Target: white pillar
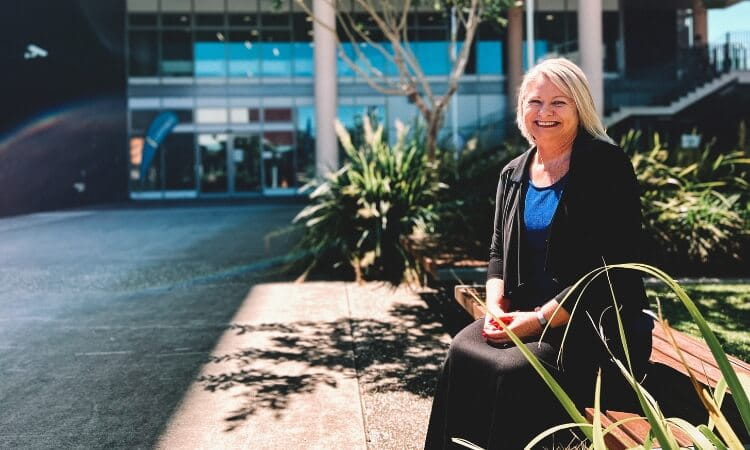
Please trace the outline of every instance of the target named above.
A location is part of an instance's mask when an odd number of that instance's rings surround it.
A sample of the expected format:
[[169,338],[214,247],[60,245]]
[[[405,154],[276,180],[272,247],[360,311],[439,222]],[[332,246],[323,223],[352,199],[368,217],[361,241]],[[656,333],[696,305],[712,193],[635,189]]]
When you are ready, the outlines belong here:
[[603,66],[603,45],[602,22],[602,0],[579,0],[578,11],[578,41],[581,67],[589,82],[597,111],[602,115],[604,107]]
[[331,30],[336,27],[336,16],[332,3],[336,0],[314,0],[313,11],[315,18],[313,27],[314,43],[314,86],[316,125],[316,175],[321,176],[339,169],[337,137],[335,133],[334,124],[337,114],[337,68],[336,53],[337,49],[335,36]]

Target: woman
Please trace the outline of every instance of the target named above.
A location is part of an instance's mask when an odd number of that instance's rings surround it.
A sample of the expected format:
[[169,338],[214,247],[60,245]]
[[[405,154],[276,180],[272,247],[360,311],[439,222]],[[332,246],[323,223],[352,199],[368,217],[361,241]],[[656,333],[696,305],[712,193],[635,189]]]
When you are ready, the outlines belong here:
[[[505,167],[500,174],[486,288],[489,313],[512,322],[507,326],[540,358],[581,408],[592,405],[597,368],[603,368],[603,402],[609,407],[631,401],[628,391],[591,323],[602,326],[610,348],[623,361],[611,292],[619,303],[634,370],[641,374],[648,360],[651,346],[651,323],[640,311],[647,305],[642,282],[636,271],[613,270],[588,286],[581,297],[558,361],[562,338],[577,292],[554,314],[573,284],[588,272],[604,265],[638,261],[641,227],[639,192],[633,169],[626,155],[607,135],[597,114],[585,75],[576,65],[565,59],[551,59],[542,62],[525,75],[518,94],[517,124],[532,147]],[[453,448],[451,437],[464,438],[484,448],[520,449],[538,433],[553,425],[570,421],[548,388],[504,331],[490,324],[491,314],[459,331],[451,344],[434,400],[425,447],[430,449]],[[537,341],[548,322],[550,326],[541,343]]]

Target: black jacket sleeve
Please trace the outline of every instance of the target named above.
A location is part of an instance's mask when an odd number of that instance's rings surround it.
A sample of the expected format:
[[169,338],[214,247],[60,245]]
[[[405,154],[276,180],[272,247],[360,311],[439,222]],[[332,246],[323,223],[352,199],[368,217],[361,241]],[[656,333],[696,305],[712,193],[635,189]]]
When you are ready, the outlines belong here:
[[501,173],[497,187],[493,231],[490,248],[488,269],[487,274],[487,279],[499,278],[503,279],[503,248],[504,218],[502,213],[503,207],[503,176]]

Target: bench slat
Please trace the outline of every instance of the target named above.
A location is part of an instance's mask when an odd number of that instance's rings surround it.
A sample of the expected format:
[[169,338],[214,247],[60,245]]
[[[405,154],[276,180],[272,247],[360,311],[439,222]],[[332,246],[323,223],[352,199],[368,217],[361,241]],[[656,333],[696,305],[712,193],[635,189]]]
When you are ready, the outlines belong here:
[[[637,419],[625,424],[626,429],[631,436],[634,436],[639,443],[644,443],[646,440],[650,431],[650,424],[644,419]],[[670,428],[680,447],[685,447],[689,446],[693,443],[687,434],[677,427],[670,424]],[[606,411],[606,415],[614,422],[628,418],[638,417],[638,414],[616,411]],[[659,445],[655,438],[652,445]]]
[[[721,377],[721,373],[716,365],[702,360],[686,352],[683,355],[694,376],[700,383],[714,387],[718,382]],[[652,354],[650,359],[653,363],[657,361],[661,363],[669,366],[687,376],[688,372],[673,347],[669,343],[655,338],[653,342]]]
[[[715,359],[704,341],[693,336],[677,332],[672,329],[676,341],[683,352],[689,353],[714,366],[717,366]],[[747,363],[731,355],[727,355],[730,362],[736,370],[750,374],[750,364]],[[659,339],[669,343],[669,340],[661,326],[657,324],[652,332],[654,339]]]
[[[623,450],[640,445],[642,442],[636,440],[623,429],[628,425],[626,424],[622,426],[614,429],[610,433],[605,436],[605,442],[608,450]],[[611,419],[604,414],[600,412],[600,417],[603,427],[607,427],[614,423]],[[593,423],[594,412],[594,408],[585,408],[585,414],[588,421]]]

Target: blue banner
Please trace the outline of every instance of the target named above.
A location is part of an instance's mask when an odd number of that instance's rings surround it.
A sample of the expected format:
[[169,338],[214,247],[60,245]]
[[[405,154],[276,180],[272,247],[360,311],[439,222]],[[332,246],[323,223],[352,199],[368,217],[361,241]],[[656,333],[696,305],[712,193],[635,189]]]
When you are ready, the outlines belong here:
[[165,111],[156,116],[151,123],[144,138],[144,143],[142,153],[142,158],[140,168],[140,179],[142,183],[145,178],[146,174],[160,145],[167,136],[179,122],[177,115],[173,112],[169,111]]

